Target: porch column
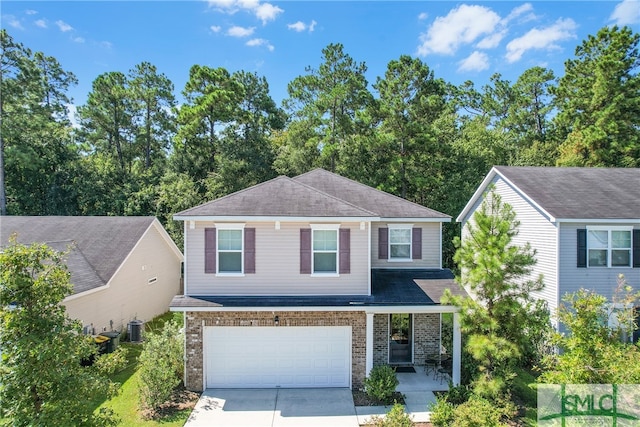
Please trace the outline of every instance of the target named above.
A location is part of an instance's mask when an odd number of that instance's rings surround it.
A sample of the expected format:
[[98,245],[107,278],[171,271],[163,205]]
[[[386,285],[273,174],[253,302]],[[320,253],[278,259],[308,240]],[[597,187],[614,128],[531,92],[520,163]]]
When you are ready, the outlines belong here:
[[453,349],[452,360],[453,365],[452,368],[452,380],[454,385],[458,385],[460,383],[461,371],[461,336],[459,320],[459,313],[454,311],[453,316],[453,340],[452,345]]
[[365,374],[367,377],[373,366],[373,352],[374,344],[373,346],[374,334],[374,313],[366,313],[366,353],[365,351],[366,359],[366,369]]

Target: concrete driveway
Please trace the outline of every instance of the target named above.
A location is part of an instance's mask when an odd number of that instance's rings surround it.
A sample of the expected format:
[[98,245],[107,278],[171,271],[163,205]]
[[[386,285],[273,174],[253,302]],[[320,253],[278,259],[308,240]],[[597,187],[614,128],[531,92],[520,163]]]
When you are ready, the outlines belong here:
[[359,427],[351,391],[347,388],[326,388],[324,389],[208,389],[202,395],[184,426],[191,427],[297,427],[301,426],[310,427]]

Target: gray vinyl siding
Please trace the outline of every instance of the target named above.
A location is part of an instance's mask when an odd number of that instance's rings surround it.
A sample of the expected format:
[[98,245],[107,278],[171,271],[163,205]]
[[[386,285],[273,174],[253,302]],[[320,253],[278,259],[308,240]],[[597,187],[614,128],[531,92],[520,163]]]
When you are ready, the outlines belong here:
[[592,290],[610,299],[617,284],[618,274],[624,274],[627,283],[632,286],[636,292],[640,290],[640,268],[622,267],[609,268],[605,267],[599,267],[577,268],[577,229],[583,229],[590,225],[605,226],[632,226],[636,229],[640,229],[640,224],[622,224],[618,223],[614,224],[566,223],[560,223],[560,273],[561,299],[565,294],[575,292],[581,288]]
[[390,262],[385,259],[378,259],[378,230],[382,227],[388,227],[388,223],[384,223],[372,223],[372,230],[371,259],[373,268],[440,268],[441,256],[441,242],[440,229],[441,223],[437,222],[431,223],[414,223],[413,228],[422,227],[422,259],[418,260],[417,259],[406,262]]
[[187,258],[185,264],[187,284],[186,288],[189,295],[349,295],[369,294],[368,241],[368,229],[360,230],[360,223],[342,223],[340,228],[350,228],[350,255],[351,273],[341,274],[337,277],[315,276],[300,273],[300,228],[311,228],[309,223],[280,222],[280,229],[276,231],[274,222],[247,222],[245,228],[256,228],[256,273],[239,277],[229,276],[218,276],[204,273],[204,228],[216,226],[213,222],[196,222],[194,230],[187,225],[185,242]]
[[[545,286],[542,291],[533,293],[534,297],[546,300],[550,309],[553,314],[557,307],[557,276],[556,272],[557,266],[557,230],[554,224],[550,223],[547,217],[533,205],[520,193],[497,175],[493,182],[497,193],[501,195],[503,203],[510,204],[516,213],[516,219],[520,222],[519,233],[513,240],[513,244],[520,246],[530,243],[531,247],[536,250],[536,258],[537,262],[528,278],[535,279],[542,273]],[[465,220],[468,221],[479,208],[484,198],[480,198]],[[462,238],[466,238],[466,221],[463,226]]]

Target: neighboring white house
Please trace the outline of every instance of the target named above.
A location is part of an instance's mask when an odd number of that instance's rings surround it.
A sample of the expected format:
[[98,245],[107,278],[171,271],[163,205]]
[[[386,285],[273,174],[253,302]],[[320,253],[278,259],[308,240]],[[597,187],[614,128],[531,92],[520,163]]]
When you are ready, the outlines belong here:
[[0,221],[0,246],[8,244],[10,236],[15,233],[18,242],[23,244],[44,243],[58,251],[69,251],[66,259],[73,286],[73,294],[67,297],[63,302],[70,317],[81,321],[87,332],[92,330],[96,333],[114,330],[120,331],[127,326],[128,322],[135,319],[146,321],[167,311],[172,298],[180,292],[182,254],[157,219],[153,217],[59,216],[1,216]]
[[450,221],[449,216],[320,169],[292,178],[282,176],[176,214],[174,218],[185,223],[185,295],[174,298],[170,309],[185,312],[186,354],[185,384],[192,391],[215,387],[244,388],[277,387],[361,387],[365,376],[373,366],[383,364],[422,366],[429,356],[441,352],[441,313],[454,313],[453,360],[453,380],[458,383],[460,376],[460,337],[455,307],[439,304],[443,287],[456,288],[451,271],[442,268],[441,251],[442,223]]
[[532,275],[544,274],[545,289],[534,295],[547,301],[553,314],[565,295],[585,287],[611,299],[619,274],[624,274],[626,280],[636,290],[640,290],[640,168],[600,168],[516,167],[494,166],[456,220],[465,227],[481,204],[491,184],[504,201],[513,207],[520,222],[519,233],[513,242],[520,245],[529,242],[536,251],[537,264],[534,268]]

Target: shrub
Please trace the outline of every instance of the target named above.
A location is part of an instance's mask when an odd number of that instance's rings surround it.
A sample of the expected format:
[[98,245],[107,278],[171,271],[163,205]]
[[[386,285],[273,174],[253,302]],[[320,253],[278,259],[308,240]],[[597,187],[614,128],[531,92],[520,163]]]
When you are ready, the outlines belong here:
[[451,425],[454,418],[454,414],[455,406],[444,397],[438,397],[435,403],[432,404],[430,408],[431,413],[430,417],[430,421],[434,426],[439,427],[447,427]]
[[364,381],[365,391],[369,397],[381,403],[393,403],[390,400],[399,382],[393,368],[387,365],[380,365],[372,368],[368,376]]
[[181,383],[183,368],[183,335],[179,327],[174,321],[166,323],[159,333],[147,333],[142,353],[139,358],[140,368],[140,403],[142,407],[156,411],[160,406],[168,400],[174,390]]
[[468,401],[457,406],[453,412],[453,420],[449,425],[453,427],[469,427],[492,426],[498,427],[509,425],[503,419],[508,418],[514,410],[513,404],[506,402],[491,401],[477,396],[472,396]]
[[403,405],[396,403],[384,417],[378,416],[372,417],[371,422],[374,427],[412,427],[413,423],[412,419],[404,410]]
[[124,347],[120,346],[114,352],[98,356],[95,361],[94,366],[101,374],[109,376],[126,368],[128,360],[127,359],[128,349]]

